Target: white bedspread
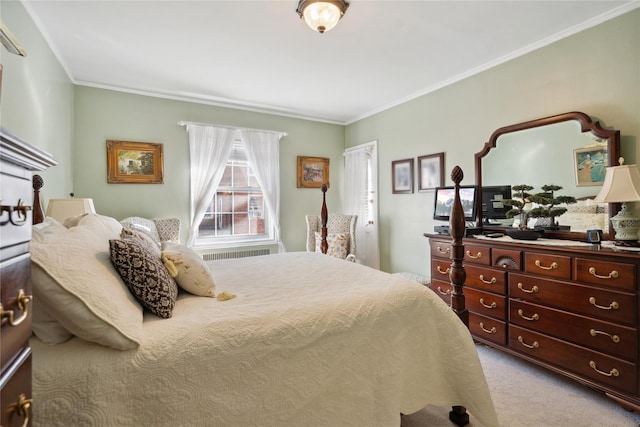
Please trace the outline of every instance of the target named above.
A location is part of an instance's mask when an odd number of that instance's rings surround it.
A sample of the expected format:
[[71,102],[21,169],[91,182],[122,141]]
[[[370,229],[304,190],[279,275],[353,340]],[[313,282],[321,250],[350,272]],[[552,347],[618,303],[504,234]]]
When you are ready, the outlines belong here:
[[34,337],[31,342],[33,348],[34,426],[273,426],[380,427],[400,426],[400,413],[412,413],[429,404],[442,406],[463,405],[485,426],[498,425],[489,392],[470,334],[451,310],[427,288],[412,281],[323,255],[303,252],[211,262],[218,290],[238,294],[234,300],[224,301],[182,294],[170,320],[145,314],[143,344],[136,350],[118,351],[75,338],[58,346],[47,346]]

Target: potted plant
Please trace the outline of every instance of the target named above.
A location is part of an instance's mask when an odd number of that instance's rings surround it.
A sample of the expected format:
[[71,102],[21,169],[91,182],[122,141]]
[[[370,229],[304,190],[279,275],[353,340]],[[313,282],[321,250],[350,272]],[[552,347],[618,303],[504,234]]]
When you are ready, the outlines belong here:
[[569,230],[569,226],[559,226],[555,218],[567,212],[567,208],[558,206],[560,204],[571,204],[576,203],[576,198],[571,196],[556,196],[555,192],[564,188],[557,185],[545,185],[541,187],[542,192],[528,196],[530,201],[540,205],[528,211],[528,217],[533,218],[549,218],[549,225],[540,228],[551,230],[560,230],[562,229]]

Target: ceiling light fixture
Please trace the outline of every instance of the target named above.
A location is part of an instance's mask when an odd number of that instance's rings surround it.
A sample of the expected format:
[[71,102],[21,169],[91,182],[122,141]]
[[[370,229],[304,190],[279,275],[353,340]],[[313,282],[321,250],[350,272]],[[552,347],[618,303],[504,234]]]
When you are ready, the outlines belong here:
[[301,19],[304,19],[308,26],[312,29],[321,33],[331,30],[338,22],[342,17],[350,4],[343,0],[299,0],[296,11],[299,15]]

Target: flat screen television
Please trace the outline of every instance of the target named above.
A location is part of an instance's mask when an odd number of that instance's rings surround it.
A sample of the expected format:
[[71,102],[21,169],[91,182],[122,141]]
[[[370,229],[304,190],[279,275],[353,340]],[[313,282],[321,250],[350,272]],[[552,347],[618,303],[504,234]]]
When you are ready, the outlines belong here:
[[511,186],[507,185],[502,185],[498,186],[482,186],[482,212],[483,224],[487,225],[492,224],[491,220],[498,220],[507,219],[506,214],[512,207],[501,202],[504,200],[512,198]]
[[[455,188],[451,186],[449,187],[437,187],[435,190],[435,202],[433,219],[438,220],[449,221],[455,195]],[[466,221],[475,221],[476,213],[476,198],[477,186],[460,186],[460,198]]]

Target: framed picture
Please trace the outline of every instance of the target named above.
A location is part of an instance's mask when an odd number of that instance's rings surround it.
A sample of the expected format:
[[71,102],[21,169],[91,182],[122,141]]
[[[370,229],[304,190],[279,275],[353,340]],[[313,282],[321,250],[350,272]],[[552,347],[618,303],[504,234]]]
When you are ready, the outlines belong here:
[[608,159],[608,150],[606,145],[594,146],[576,149],[574,151],[574,166],[576,182],[576,186],[601,186],[604,181]]
[[107,140],[107,183],[128,183],[159,184],[163,184],[163,144],[157,143],[135,142],[112,140]]
[[324,183],[329,187],[330,185],[330,158],[315,157],[297,156],[297,188],[320,188]]
[[444,185],[444,152],[435,154],[427,155],[418,157],[418,191],[423,192],[437,188],[435,187],[440,187]]
[[393,194],[408,194],[413,193],[414,160],[413,158],[409,159],[392,161],[392,190]]

